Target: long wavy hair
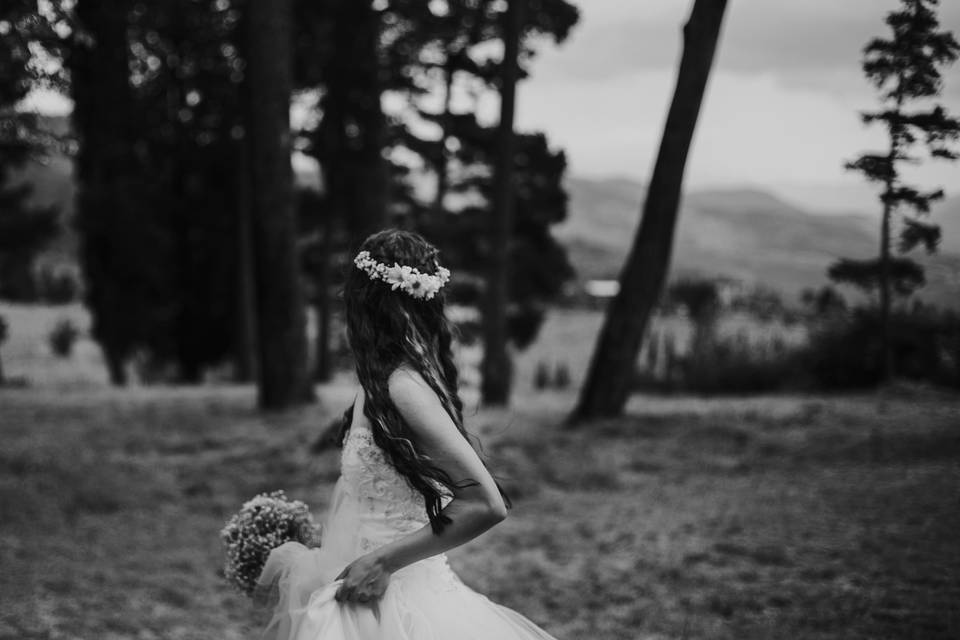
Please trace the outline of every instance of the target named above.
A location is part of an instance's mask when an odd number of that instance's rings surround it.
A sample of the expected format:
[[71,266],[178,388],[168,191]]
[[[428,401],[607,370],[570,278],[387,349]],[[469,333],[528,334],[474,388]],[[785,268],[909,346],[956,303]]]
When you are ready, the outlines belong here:
[[[405,366],[417,371],[435,392],[458,430],[479,453],[478,443],[464,428],[462,402],[458,394],[458,373],[452,354],[453,331],[444,311],[445,303],[443,289],[431,299],[413,297],[401,290],[393,290],[384,281],[370,279],[366,273],[351,263],[345,280],[344,295],[348,339],[355,358],[357,375],[365,394],[364,413],[371,423],[374,440],[397,471],[423,496],[428,517],[434,532],[439,534],[451,519],[441,514],[442,498],[455,489],[478,484],[473,478],[456,482],[418,447],[413,433],[389,397],[388,378],[398,367]],[[435,274],[439,267],[438,250],[420,235],[409,231],[389,229],[368,236],[358,251],[367,251],[374,260],[391,266],[395,263],[412,267],[422,273]],[[344,438],[352,407],[345,414],[340,440]],[[498,483],[498,488],[509,508],[510,500]]]

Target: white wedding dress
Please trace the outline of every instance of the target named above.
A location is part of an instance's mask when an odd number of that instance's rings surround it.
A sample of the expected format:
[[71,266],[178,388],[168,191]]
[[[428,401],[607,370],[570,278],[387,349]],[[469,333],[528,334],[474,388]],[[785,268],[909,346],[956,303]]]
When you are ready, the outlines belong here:
[[309,548],[291,541],[272,551],[260,577],[261,588],[273,590],[277,603],[265,636],[275,640],[555,640],[521,614],[493,602],[465,585],[450,567],[443,553],[395,571],[379,604],[379,622],[369,606],[341,603],[334,598],[340,582],[333,579],[354,559],[428,523],[422,496],[390,465],[382,450],[375,444],[368,419],[358,410],[346,437],[341,456],[341,473],[334,489],[319,548]]

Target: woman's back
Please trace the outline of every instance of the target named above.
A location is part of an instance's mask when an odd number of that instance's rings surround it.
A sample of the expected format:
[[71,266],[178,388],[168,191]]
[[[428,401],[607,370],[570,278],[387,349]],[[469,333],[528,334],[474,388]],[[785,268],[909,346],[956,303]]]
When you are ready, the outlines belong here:
[[[338,491],[344,495],[341,499],[352,502],[358,513],[356,531],[358,551],[364,553],[393,540],[402,535],[421,528],[428,523],[423,497],[392,465],[384,451],[375,443],[370,422],[363,412],[364,394],[360,393],[354,406],[350,426],[344,439],[340,463],[341,476],[338,485]],[[335,521],[335,515],[332,511],[328,526],[338,530],[352,523]]]

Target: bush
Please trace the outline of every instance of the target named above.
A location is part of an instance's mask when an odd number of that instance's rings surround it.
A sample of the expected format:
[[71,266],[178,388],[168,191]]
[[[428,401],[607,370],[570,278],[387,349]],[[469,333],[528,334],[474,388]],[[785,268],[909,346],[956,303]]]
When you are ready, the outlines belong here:
[[79,299],[82,288],[80,276],[72,270],[47,266],[39,270],[38,279],[39,297],[45,302],[53,304],[69,304]]
[[702,393],[752,393],[776,391],[795,384],[797,379],[796,354],[787,352],[782,343],[775,340],[765,346],[753,344],[739,337],[726,338],[712,337],[700,342],[696,351],[683,367],[683,385],[686,390]]
[[69,318],[61,318],[51,331],[48,338],[51,349],[54,354],[61,358],[68,358],[71,356],[74,344],[80,332]]
[[549,370],[546,362],[540,360],[537,364],[534,376],[533,387],[538,390],[545,390],[550,384]]
[[554,384],[555,388],[563,390],[569,388],[571,381],[571,377],[568,366],[565,362],[557,363],[555,370],[553,385]]
[[[814,334],[804,357],[803,368],[808,371],[813,385],[822,389],[851,389],[872,387],[880,383],[883,378],[879,318],[874,310],[858,309],[855,313],[838,321],[826,325]],[[898,377],[931,382],[960,389],[960,318],[949,312],[943,313],[934,309],[920,308],[912,312],[898,311],[891,316],[890,336],[895,372]]]
[[686,347],[678,349],[676,333],[656,334],[648,343],[644,361],[634,374],[633,385],[636,389],[659,392],[694,392],[706,394],[741,393],[762,393],[800,385],[797,367],[799,347],[789,346],[780,326],[746,325],[733,334],[717,330],[718,318],[706,316],[694,322],[694,329]]

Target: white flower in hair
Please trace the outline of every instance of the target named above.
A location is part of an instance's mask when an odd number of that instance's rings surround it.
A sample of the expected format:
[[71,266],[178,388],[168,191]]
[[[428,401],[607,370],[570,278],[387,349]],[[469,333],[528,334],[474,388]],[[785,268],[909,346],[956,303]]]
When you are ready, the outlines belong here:
[[436,274],[425,274],[412,267],[395,263],[391,266],[379,262],[373,259],[368,251],[360,251],[354,259],[355,266],[366,273],[371,280],[381,280],[391,286],[391,290],[399,289],[417,299],[432,299],[449,280],[451,271],[443,267],[438,267]]

